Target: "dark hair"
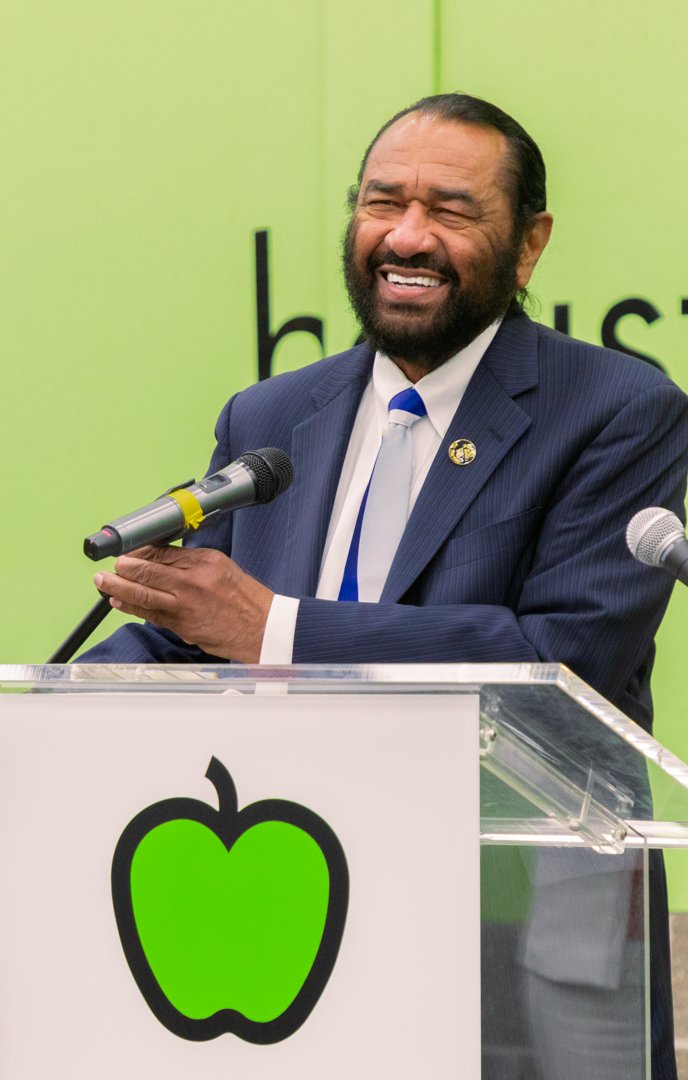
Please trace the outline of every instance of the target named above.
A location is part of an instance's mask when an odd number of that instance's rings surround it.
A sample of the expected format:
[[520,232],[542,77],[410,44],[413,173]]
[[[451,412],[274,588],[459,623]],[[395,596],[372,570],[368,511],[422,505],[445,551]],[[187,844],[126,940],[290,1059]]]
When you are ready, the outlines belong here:
[[495,129],[504,135],[509,147],[509,153],[506,163],[508,173],[507,182],[513,202],[513,238],[520,238],[536,214],[546,209],[546,170],[542,155],[537,145],[520,124],[498,107],[484,100],[465,94],[456,92],[425,97],[397,113],[381,127],[368,147],[361,163],[356,183],[349,191],[349,207],[354,208],[369,155],[382,134],[404,116],[417,111],[433,114],[445,120],[468,125],[488,127]]

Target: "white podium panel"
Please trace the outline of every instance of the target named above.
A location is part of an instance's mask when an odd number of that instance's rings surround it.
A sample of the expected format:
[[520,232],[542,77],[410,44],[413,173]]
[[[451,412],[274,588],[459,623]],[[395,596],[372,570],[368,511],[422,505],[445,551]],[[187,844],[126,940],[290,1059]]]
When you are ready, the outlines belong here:
[[[350,1080],[354,1076],[440,1080],[480,1076],[478,695],[291,695],[83,692],[7,694],[0,699],[0,849],[3,871],[0,895],[0,1075],[8,1080],[124,1080],[226,1080]],[[283,974],[281,998],[269,994],[264,969],[251,971],[252,957],[265,966],[267,951]],[[211,777],[231,776],[223,796],[205,775],[213,758],[220,766]],[[299,986],[314,970],[317,975],[302,1008]],[[116,850],[116,897],[113,905],[112,870]],[[303,889],[298,882],[302,866],[310,867]],[[218,1013],[222,1034],[206,1022]],[[269,948],[260,939],[262,917]],[[232,781],[238,805],[230,806]]]

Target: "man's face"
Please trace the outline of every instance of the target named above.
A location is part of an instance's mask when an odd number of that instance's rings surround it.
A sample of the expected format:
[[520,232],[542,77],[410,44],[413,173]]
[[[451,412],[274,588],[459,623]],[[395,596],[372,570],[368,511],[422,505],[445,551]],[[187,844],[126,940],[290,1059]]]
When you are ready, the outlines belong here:
[[344,271],[351,302],[368,338],[404,368],[414,368],[416,376],[441,364],[504,313],[517,289],[526,284],[546,238],[533,257],[527,239],[513,236],[512,209],[505,172],[507,140],[495,129],[463,125],[418,112],[403,117],[382,135],[370,153],[344,246]]

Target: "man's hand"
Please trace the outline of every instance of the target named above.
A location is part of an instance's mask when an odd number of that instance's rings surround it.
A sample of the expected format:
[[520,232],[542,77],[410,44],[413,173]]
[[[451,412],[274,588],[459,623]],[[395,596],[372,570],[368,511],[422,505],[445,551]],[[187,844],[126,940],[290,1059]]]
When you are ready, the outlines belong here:
[[215,549],[148,546],[140,549],[128,556],[120,556],[115,563],[116,573],[97,573],[94,578],[97,588],[111,597],[112,607],[173,631],[187,643],[196,645],[209,654],[245,663],[258,663],[265,626],[274,593],[242,571],[234,561]]

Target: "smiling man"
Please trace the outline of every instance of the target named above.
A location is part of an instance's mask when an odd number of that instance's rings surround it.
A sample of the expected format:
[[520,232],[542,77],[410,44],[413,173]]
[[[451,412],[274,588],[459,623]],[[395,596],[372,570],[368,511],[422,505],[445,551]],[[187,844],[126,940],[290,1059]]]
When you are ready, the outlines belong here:
[[[671,578],[631,559],[623,539],[628,520],[647,505],[662,505],[682,516],[688,451],[687,399],[664,375],[638,360],[576,341],[532,322],[521,310],[526,287],[551,233],[552,219],[546,208],[545,169],[538,147],[519,124],[495,106],[467,95],[447,94],[421,100],[387,122],[368,148],[353,192],[343,257],[347,288],[367,340],[352,350],[257,385],[233,397],[219,416],[213,472],[255,446],[278,445],[294,460],[295,483],[280,500],[210,522],[183,548],[148,548],[117,560],[115,573],[98,573],[96,582],[122,611],[147,619],[145,625],[127,625],[83,659],[94,662],[280,662],[562,661],[640,724],[650,729],[653,640],[671,591]],[[675,1080],[666,972],[656,979],[653,1078]],[[664,927],[659,917],[654,963],[661,968]],[[666,912],[658,871],[656,913]],[[631,1078],[617,1057],[613,1074]]]
[[512,171],[519,170],[504,133],[482,126],[460,125],[434,111],[412,110],[383,131],[365,158],[358,193],[352,193],[352,216],[345,240],[344,267],[348,293],[366,334],[414,382],[471,343],[490,323],[504,315],[518,290],[525,287],[550,234],[553,218],[545,211],[544,166],[533,144],[524,143],[535,159],[541,191],[532,194],[538,208],[514,212]]
[[[218,469],[251,447],[276,444],[292,456],[296,479],[287,496],[207,525],[183,548],[150,548],[116,561],[117,574],[96,575],[115,606],[148,622],[124,627],[87,659],[192,661],[209,656],[244,662],[473,661],[561,660],[646,728],[652,720],[649,681],[654,636],[670,594],[671,579],[639,565],[625,550],[624,527],[636,511],[653,502],[682,514],[686,455],[686,397],[662,374],[640,361],[567,338],[529,320],[522,310],[525,289],[549,237],[553,219],[546,209],[545,166],[536,144],[517,122],[493,105],[467,95],[447,94],[421,100],[388,121],[373,139],[350,195],[351,215],[342,258],[351,301],[367,340],[360,347],[250,388],[231,399],[220,416],[211,469]],[[347,570],[392,398],[412,387],[419,394],[423,412],[410,429],[411,475],[403,529],[389,565],[377,569],[373,603],[341,603],[342,582]]]

